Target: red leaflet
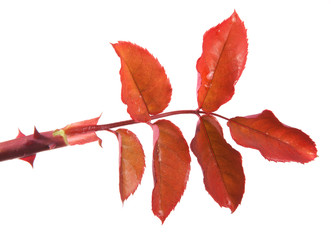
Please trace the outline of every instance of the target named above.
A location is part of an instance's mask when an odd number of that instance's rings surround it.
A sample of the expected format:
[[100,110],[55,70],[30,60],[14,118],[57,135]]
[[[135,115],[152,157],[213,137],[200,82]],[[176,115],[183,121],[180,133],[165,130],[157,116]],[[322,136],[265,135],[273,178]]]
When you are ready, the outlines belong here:
[[190,169],[190,159],[189,148],[179,128],[169,121],[167,120],[160,120],[152,125],[153,131],[154,146],[153,157],[153,166],[154,184],[155,184],[152,195],[152,209],[155,215],[163,222],[174,208],[179,201],[186,187]]
[[203,51],[201,56],[197,62],[198,79],[197,94],[199,108],[201,108],[207,112],[212,112],[217,110],[222,105],[230,100],[234,93],[234,86],[238,80],[245,66],[247,55],[247,47],[248,47],[246,31],[244,24],[240,19],[236,12],[234,12],[231,17],[206,32],[203,39]]
[[217,203],[222,207],[230,208],[233,213],[241,202],[244,193],[245,183],[245,178],[242,165],[242,161],[240,153],[231,147],[225,140],[223,136],[222,128],[214,117],[207,115],[203,115],[200,119],[197,125],[195,137],[193,139],[191,143],[191,149],[196,156],[203,171],[205,188]]
[[123,203],[130,195],[134,193],[141,181],[144,172],[145,164],[145,156],[141,145],[138,139],[135,134],[130,131],[126,129],[119,129],[115,131],[118,138],[120,147],[119,152],[119,160],[120,164],[119,169],[119,184],[121,199]]
[[253,148],[259,150],[266,159],[278,162],[287,162],[291,161],[303,163],[307,163],[317,157],[317,150],[314,142],[310,138],[310,137],[298,129],[287,126],[280,122],[271,111],[266,110],[259,114],[245,117],[236,117],[229,120],[228,123],[233,139],[239,144],[245,147]]
[[120,71],[122,87],[122,100],[127,106],[127,110],[133,120],[144,122],[151,121],[150,114],[154,115],[163,111],[168,105],[170,101],[172,91],[170,83],[163,68],[156,58],[155,58],[145,49],[129,42],[118,42],[120,43],[112,44],[117,54],[121,59],[121,69]]

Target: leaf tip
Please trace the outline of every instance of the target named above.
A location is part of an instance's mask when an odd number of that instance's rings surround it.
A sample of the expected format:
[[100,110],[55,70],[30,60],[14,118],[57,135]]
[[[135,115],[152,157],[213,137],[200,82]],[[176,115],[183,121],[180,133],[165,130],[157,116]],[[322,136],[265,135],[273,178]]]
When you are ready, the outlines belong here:
[[160,219],[162,226],[169,215],[171,213],[166,214],[163,210],[159,209],[160,210],[154,210],[153,208],[153,211],[154,215]]
[[231,210],[231,214],[235,214],[234,213],[237,209],[240,204],[241,203],[235,204],[232,203],[230,207],[229,205],[229,209]]
[[115,50],[115,47],[117,43],[115,43],[109,42],[109,43]]

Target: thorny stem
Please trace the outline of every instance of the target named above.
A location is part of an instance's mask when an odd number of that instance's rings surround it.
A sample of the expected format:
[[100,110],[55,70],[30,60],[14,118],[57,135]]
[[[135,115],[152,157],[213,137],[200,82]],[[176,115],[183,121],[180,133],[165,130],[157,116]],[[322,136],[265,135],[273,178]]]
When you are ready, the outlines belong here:
[[[68,142],[66,140],[66,135],[70,135],[73,136],[82,134],[82,135],[104,130],[109,131],[114,128],[139,123],[139,122],[132,120],[126,120],[124,121],[116,122],[108,124],[93,125],[72,127],[66,130],[64,136],[54,135],[54,132],[59,130],[45,132],[39,133],[35,128],[34,134],[27,136],[25,136],[4,142],[0,142],[0,161],[2,161],[16,158],[20,158],[27,161],[28,161],[32,166],[35,154],[39,152],[50,150],[62,147],[68,146]],[[198,109],[196,110],[181,110],[158,114],[150,117],[153,120],[171,116],[185,114],[194,114],[198,116],[201,114],[208,114],[205,112]],[[208,113],[211,115],[221,118],[225,120],[230,120],[225,117],[215,113]]]

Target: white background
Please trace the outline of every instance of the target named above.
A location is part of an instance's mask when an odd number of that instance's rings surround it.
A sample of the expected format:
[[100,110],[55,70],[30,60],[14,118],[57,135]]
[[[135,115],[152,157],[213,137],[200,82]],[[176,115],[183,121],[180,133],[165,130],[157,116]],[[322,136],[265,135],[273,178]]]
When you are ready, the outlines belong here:
[[[103,149],[96,143],[60,149],[37,154],[34,170],[24,161],[13,160],[0,163],[0,239],[133,239],[263,239],[330,239],[331,204],[330,191],[330,109],[331,1],[208,1],[45,1],[8,1],[0,0],[0,98],[1,108],[0,141],[16,138],[18,127],[26,134],[31,134],[35,125],[40,132],[63,127],[69,123],[96,117],[103,113],[100,122],[105,123],[129,119],[125,106],[120,100],[119,60],[110,44],[122,40],[131,41],[146,48],[157,57],[166,70],[173,88],[173,98],[167,110],[196,109],[196,61],[201,53],[202,37],[205,31],[229,17],[235,8],[248,29],[249,53],[246,68],[236,87],[236,93],[231,101],[216,111],[228,117],[251,115],[269,108],[285,124],[299,128],[311,136],[317,145],[319,157],[313,162],[304,165],[292,163],[281,164],[266,161],[256,150],[240,148],[230,139],[226,121],[220,120],[229,143],[242,153],[246,182],[246,190],[241,204],[233,215],[228,209],[219,207],[204,189],[202,171],[193,155],[189,182],[182,199],[163,225],[151,210],[151,196],[153,181],[151,168],[152,134],[150,127],[142,124],[128,127],[140,137],[146,156],[146,168],[142,183],[135,194],[122,205],[118,188],[118,140],[109,133],[102,133]],[[168,118],[180,127],[189,143],[193,137],[197,119],[194,115]]]

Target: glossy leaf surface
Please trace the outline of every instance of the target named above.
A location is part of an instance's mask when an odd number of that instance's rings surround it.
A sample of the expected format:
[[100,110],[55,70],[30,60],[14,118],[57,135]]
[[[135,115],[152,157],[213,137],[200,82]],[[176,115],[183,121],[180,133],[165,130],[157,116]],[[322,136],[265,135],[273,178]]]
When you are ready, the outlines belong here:
[[122,100],[127,106],[127,110],[133,120],[142,122],[146,122],[150,121],[150,114],[153,115],[160,113],[167,107],[170,101],[172,91],[171,86],[164,69],[160,64],[158,60],[154,57],[145,49],[129,42],[119,42],[113,45],[114,49],[121,60],[121,67],[120,72],[122,87]]
[[119,184],[121,199],[123,203],[129,196],[135,192],[137,188],[141,181],[144,172],[145,166],[145,157],[143,149],[138,139],[135,134],[130,131],[126,129],[119,129],[115,131],[118,138],[119,144],[119,161],[120,165],[119,170]]
[[270,110],[264,110],[262,113],[255,115],[244,117],[236,117],[229,120],[228,123],[233,139],[239,144],[245,147],[253,148],[259,150],[266,159],[278,162],[287,162],[291,161],[303,163],[306,163],[313,160],[317,155],[317,150],[315,144],[308,135],[298,129],[287,126],[281,123]]
[[242,165],[242,159],[240,153],[231,147],[224,139],[222,129],[217,120],[213,117],[208,115],[203,115],[198,122],[195,135],[191,143],[191,148],[194,154],[195,154],[202,169],[204,177],[204,183],[207,191],[220,206],[230,208],[233,213],[241,202],[244,193],[245,185],[245,178]]
[[179,128],[169,121],[167,120],[160,120],[152,125],[153,131],[154,146],[153,155],[153,165],[154,187],[152,195],[152,209],[155,215],[163,222],[178,203],[185,189],[190,170],[190,159],[189,148]]
[[231,16],[220,24],[212,28],[205,33],[203,39],[203,51],[201,57],[197,60],[198,81],[197,92],[198,106],[207,112],[212,112],[217,110],[222,105],[230,100],[234,93],[234,86],[240,77],[245,66],[247,55],[247,50],[248,46],[246,30],[244,24],[235,11]]

